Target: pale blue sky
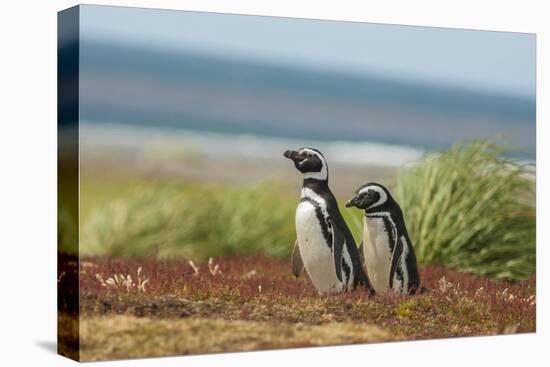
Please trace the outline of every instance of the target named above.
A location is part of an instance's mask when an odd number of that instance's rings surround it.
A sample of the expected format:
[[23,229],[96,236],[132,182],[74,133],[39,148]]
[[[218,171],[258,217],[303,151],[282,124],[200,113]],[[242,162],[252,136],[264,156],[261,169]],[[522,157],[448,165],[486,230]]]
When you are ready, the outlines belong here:
[[341,71],[432,83],[532,97],[535,93],[535,59],[536,39],[534,34],[496,32],[344,22],[190,12],[102,6],[83,6],[81,14],[81,36],[88,39],[92,38],[174,50],[203,52],[228,57]]

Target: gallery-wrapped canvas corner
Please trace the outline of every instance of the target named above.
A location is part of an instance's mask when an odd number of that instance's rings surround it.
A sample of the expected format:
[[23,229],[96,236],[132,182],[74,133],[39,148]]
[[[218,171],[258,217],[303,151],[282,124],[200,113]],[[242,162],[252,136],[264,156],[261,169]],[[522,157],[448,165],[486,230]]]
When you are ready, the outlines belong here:
[[58,13],[58,354],[80,361],[90,361],[398,341],[535,332],[535,220],[535,119],[535,34],[529,34],[105,6],[80,5]]

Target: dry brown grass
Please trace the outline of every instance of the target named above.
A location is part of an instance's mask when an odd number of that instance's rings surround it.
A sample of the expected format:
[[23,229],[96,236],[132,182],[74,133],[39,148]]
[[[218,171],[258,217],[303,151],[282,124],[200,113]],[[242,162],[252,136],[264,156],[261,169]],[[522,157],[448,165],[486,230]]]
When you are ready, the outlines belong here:
[[178,355],[246,351],[314,346],[365,343],[397,340],[398,338],[376,326],[364,324],[346,323],[332,323],[320,325],[306,325],[302,323],[276,322],[266,322],[196,318],[168,319],[141,318],[133,316],[118,315],[85,318],[81,325],[81,360],[86,361]]

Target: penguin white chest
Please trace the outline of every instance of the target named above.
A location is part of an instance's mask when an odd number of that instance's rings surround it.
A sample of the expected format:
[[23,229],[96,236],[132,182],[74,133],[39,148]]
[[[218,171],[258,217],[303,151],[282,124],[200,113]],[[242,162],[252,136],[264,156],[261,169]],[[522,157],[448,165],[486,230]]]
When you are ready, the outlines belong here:
[[296,212],[296,227],[298,243],[304,267],[317,291],[321,293],[334,292],[339,291],[341,287],[341,281],[337,280],[333,254],[323,234],[323,229],[319,221],[317,209],[313,203],[306,201],[302,201],[298,206]]
[[389,276],[391,265],[391,258],[392,256],[390,244],[390,235],[387,231],[392,229],[387,228],[384,219],[385,218],[365,218],[364,224],[363,243],[363,251],[369,279],[376,292],[383,293],[389,290]]

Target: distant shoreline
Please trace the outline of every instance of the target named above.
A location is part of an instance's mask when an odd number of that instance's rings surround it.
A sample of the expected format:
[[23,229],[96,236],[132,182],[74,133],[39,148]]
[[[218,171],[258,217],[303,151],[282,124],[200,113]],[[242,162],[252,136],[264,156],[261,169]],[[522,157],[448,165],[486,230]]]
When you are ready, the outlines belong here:
[[294,139],[264,136],[249,134],[237,134],[214,132],[205,132],[194,130],[147,126],[136,126],[114,123],[103,123],[99,124],[84,122],[80,124],[81,142],[81,148],[85,153],[109,150],[116,154],[124,155],[129,154],[145,154],[151,156],[160,155],[164,157],[171,154],[175,157],[184,155],[191,156],[202,156],[209,159],[216,160],[229,158],[243,160],[278,160],[283,151],[292,148],[297,148],[305,146],[314,147],[322,151],[328,160],[333,163],[342,164],[374,165],[379,166],[398,167],[416,161],[426,152],[422,149],[406,146],[366,141],[362,142],[342,141],[329,141]]
[[[282,156],[283,150],[305,146],[314,146],[324,153],[328,161],[331,188],[335,194],[346,197],[362,184],[373,181],[380,182],[390,187],[394,185],[398,169],[420,157],[423,152],[405,147],[366,143],[353,144],[345,142],[329,143],[257,137],[245,135],[213,134],[182,130],[176,134],[162,129],[124,126],[114,124],[95,126],[91,124],[82,124],[80,128],[81,136],[81,147],[82,177],[88,180],[131,180],[135,178],[146,180],[180,180],[202,183],[220,183],[236,185],[254,184],[269,181],[298,190],[302,179],[291,163]],[[376,163],[371,154],[385,154],[390,156],[390,160],[380,159]],[[347,155],[340,152],[346,151]]]

